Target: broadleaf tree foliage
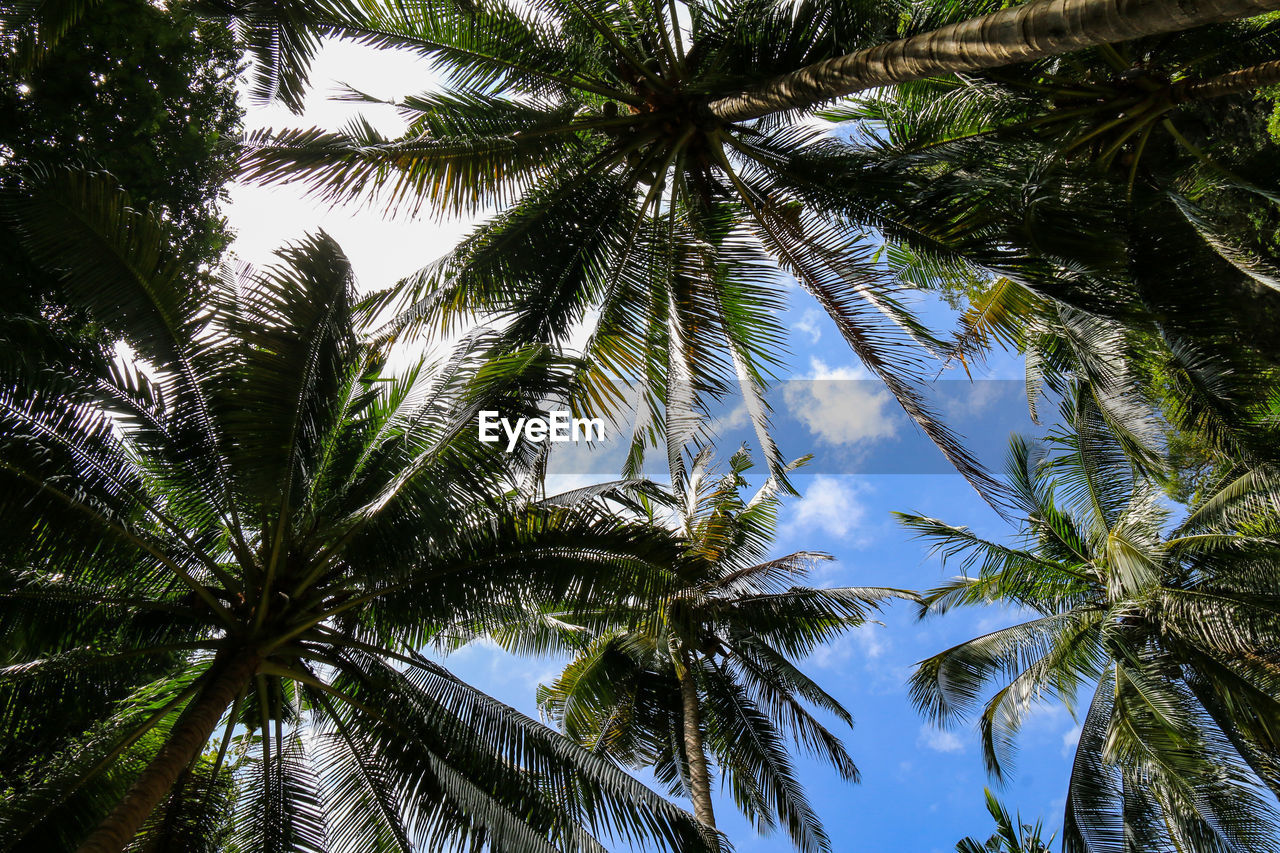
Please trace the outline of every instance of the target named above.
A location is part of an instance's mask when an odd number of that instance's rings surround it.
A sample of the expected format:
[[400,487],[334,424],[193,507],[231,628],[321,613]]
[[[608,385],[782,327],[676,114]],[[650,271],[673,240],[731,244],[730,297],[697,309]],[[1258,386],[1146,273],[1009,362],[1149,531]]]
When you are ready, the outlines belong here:
[[[241,113],[234,89],[240,55],[226,26],[197,17],[185,2],[160,7],[145,0],[103,0],[90,3],[0,3],[0,201],[23,195],[31,171],[75,164],[112,173],[138,203],[144,203],[167,221],[172,250],[197,263],[214,266],[230,237],[219,209],[224,185],[233,175]],[[29,257],[5,215],[0,214],[0,276],[3,280],[4,308],[0,322],[0,344],[39,363],[51,337],[80,341],[88,359],[112,344],[113,334],[88,319],[50,275]]]

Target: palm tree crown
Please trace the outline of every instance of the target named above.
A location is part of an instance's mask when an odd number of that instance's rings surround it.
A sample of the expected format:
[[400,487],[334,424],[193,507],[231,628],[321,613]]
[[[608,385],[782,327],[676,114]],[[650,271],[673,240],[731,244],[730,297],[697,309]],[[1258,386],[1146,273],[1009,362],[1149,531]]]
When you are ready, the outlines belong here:
[[1163,338],[1174,351],[1214,358],[1240,376],[1252,370],[1245,357],[1275,365],[1280,300],[1273,285],[1280,217],[1273,203],[1278,178],[1276,141],[1265,130],[1269,106],[1255,97],[1280,66],[1269,61],[1280,47],[1280,27],[1275,20],[1258,19],[1224,24],[1170,37],[1135,41],[957,80],[933,79],[897,87],[831,113],[832,118],[853,120],[861,134],[848,173],[886,222],[883,233],[938,263],[976,264],[1057,301]]
[[785,339],[775,316],[782,303],[777,271],[792,275],[833,319],[845,341],[963,473],[982,488],[997,488],[933,412],[922,386],[927,364],[940,345],[902,303],[902,288],[862,238],[870,220],[833,189],[847,168],[843,160],[810,150],[824,135],[791,110],[741,124],[718,119],[707,106],[712,99],[814,61],[876,43],[901,30],[926,30],[959,11],[924,6],[905,17],[896,5],[862,0],[810,0],[796,4],[741,2],[677,4],[557,0],[533,6],[500,0],[477,4],[375,4],[362,16],[324,26],[325,32],[369,45],[410,50],[433,59],[446,87],[394,102],[410,126],[403,137],[389,140],[361,120],[338,132],[301,130],[255,133],[247,141],[243,169],[253,181],[301,181],[321,197],[337,203],[367,194],[393,205],[430,203],[439,211],[480,211],[495,203],[503,210],[451,253],[405,283],[403,323],[447,325],[466,312],[505,314],[512,339],[564,342],[585,329],[586,388],[582,406],[608,406],[620,395],[610,377],[639,379],[656,419],[642,418],[636,429],[637,449],[667,429],[678,447],[687,442],[695,404],[740,382],[771,474],[783,476],[761,392]]
[[1278,608],[1276,482],[1257,472],[1238,472],[1180,522],[1173,522],[1157,488],[1134,473],[1089,397],[1080,396],[1063,413],[1076,430],[1052,438],[1057,452],[1046,457],[1020,438],[1012,443],[1009,471],[1026,518],[1022,546],[1004,546],[932,518],[902,515],[903,523],[933,544],[938,553],[980,568],[976,577],[960,577],[925,596],[924,612],[939,613],[960,605],[1004,603],[1034,614],[1029,620],[968,641],[923,661],[911,681],[913,700],[931,717],[942,723],[977,715],[987,768],[998,777],[1007,774],[1017,733],[1029,709],[1050,696],[1073,706],[1090,690],[1068,791],[1063,840],[1068,851],[1276,850],[1280,718],[1275,655]]
[[[691,818],[602,760],[464,684],[416,651],[432,627],[466,615],[481,622],[497,600],[516,595],[600,607],[662,573],[675,550],[655,535],[582,507],[540,507],[513,495],[508,484],[523,462],[479,441],[474,414],[483,405],[526,414],[560,386],[567,371],[536,351],[489,358],[478,335],[437,364],[418,364],[398,378],[384,376],[385,353],[353,332],[353,282],[346,259],[325,235],[288,247],[268,272],[230,275],[210,294],[191,295],[182,269],[164,257],[161,223],[131,207],[103,178],[63,175],[17,206],[29,248],[137,354],[98,375],[82,369],[6,367],[0,398],[0,513],[4,526],[4,669],[0,679],[0,718],[7,740],[39,727],[42,709],[102,696],[92,730],[73,733],[58,758],[36,761],[0,813],[6,849],[60,839],[82,851],[120,851],[141,830],[151,838],[168,824],[147,818],[161,804],[203,795],[186,769],[209,748],[221,767],[230,756],[238,783],[232,850],[599,850],[607,838],[647,839],[678,850],[706,848],[710,840]],[[157,732],[148,760],[118,802],[85,801],[83,785],[115,767],[115,757]]]
[[1043,839],[1043,821],[1038,821],[1033,825],[1023,823],[1020,814],[1012,815],[990,790],[985,789],[986,807],[996,824],[995,833],[984,842],[972,837],[967,837],[956,844],[956,853],[1050,853],[1053,837]]
[[788,730],[798,746],[830,764],[843,779],[857,781],[857,769],[839,739],[809,712],[807,703],[851,725],[851,714],[793,662],[866,621],[888,598],[914,598],[914,594],[890,588],[817,588],[797,585],[825,555],[806,551],[768,560],[778,502],[772,479],[751,499],[740,496],[751,461],[744,450],[733,455],[728,473],[718,479],[710,469],[710,451],[702,451],[687,469],[677,457],[672,490],[673,519],[683,551],[669,582],[653,602],[636,599],[629,610],[578,616],[531,609],[515,614],[506,628],[491,634],[508,649],[528,651],[567,650],[575,656],[558,678],[538,693],[542,709],[573,741],[631,766],[652,768],[659,782],[692,799],[697,817],[714,826],[711,773],[718,767],[737,806],[764,832],[782,825],[801,851],[830,850],[829,839],[808,801],[784,742]]

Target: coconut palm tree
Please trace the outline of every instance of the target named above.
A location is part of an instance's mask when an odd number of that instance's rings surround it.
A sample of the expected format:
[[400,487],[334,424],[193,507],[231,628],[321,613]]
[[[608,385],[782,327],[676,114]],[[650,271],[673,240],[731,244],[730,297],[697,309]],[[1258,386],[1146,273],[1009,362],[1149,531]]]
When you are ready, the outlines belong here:
[[1276,459],[1271,400],[1276,384],[1280,301],[1274,289],[1280,215],[1272,199],[1279,178],[1275,142],[1265,133],[1268,106],[1237,83],[1209,86],[1210,81],[1256,80],[1280,45],[1276,21],[1228,23],[1173,37],[1142,40],[954,81],[935,79],[897,87],[827,115],[851,122],[851,142],[830,141],[796,158],[843,160],[847,178],[831,191],[845,194],[848,207],[877,223],[892,259],[922,287],[953,279],[989,278],[966,312],[949,357],[967,366],[994,345],[1013,346],[1027,355],[1028,389],[1034,398],[1042,386],[1061,394],[1070,382],[1086,380],[1131,454],[1143,455],[1138,437],[1155,414],[1227,461],[1274,467]]
[[[862,587],[817,588],[801,585],[815,565],[829,556],[805,551],[767,560],[778,508],[777,483],[771,479],[749,500],[741,495],[751,463],[745,449],[733,454],[727,474],[715,477],[709,447],[696,455],[687,469],[682,455],[673,455],[672,488],[664,504],[644,497],[638,507],[652,514],[650,524],[673,526],[684,548],[668,583],[653,601],[634,599],[629,609],[574,614],[533,606],[515,606],[506,625],[485,634],[512,651],[528,653],[566,652],[574,656],[556,680],[538,690],[542,712],[578,744],[634,768],[650,768],[659,782],[690,799],[700,822],[715,827],[713,774],[718,769],[737,807],[764,833],[783,826],[798,850],[831,850],[829,839],[807,798],[786,745],[788,732],[798,747],[830,764],[843,779],[857,781],[857,769],[838,737],[815,718],[807,705],[830,714],[845,725],[853,724],[849,711],[801,670],[795,660],[861,625],[890,598],[917,598],[904,590]],[[455,644],[471,640],[472,631],[449,633]]]
[[1020,438],[1011,443],[1009,472],[1024,515],[1022,542],[1010,546],[982,539],[967,528],[920,516],[902,515],[901,520],[946,559],[958,559],[977,575],[960,577],[926,594],[922,613],[937,614],[958,606],[1001,603],[1028,615],[1021,622],[957,645],[922,662],[911,680],[911,696],[918,707],[939,725],[977,717],[987,769],[999,779],[1009,774],[1019,727],[1032,707],[1055,699],[1083,712],[1064,818],[1064,844],[1067,851],[1275,850],[1280,844],[1280,815],[1274,797],[1280,793],[1280,672],[1275,655],[1280,595],[1277,573],[1280,482],[1260,471],[1239,472],[1177,522],[1154,485],[1136,476],[1086,395],[1064,406],[1064,421],[1075,429],[1054,434],[1046,454]]
[[[998,9],[974,16],[979,9],[969,5],[951,9],[941,6],[943,18],[931,21],[939,29],[914,34],[840,56],[832,56],[707,103],[710,113],[725,121],[735,122],[808,107],[861,91],[937,75],[957,74],[1041,59],[1088,47],[1260,15],[1278,8],[1277,0],[1216,0],[1193,3],[1151,3],[1136,8],[1114,0],[1074,0],[1054,3],[1038,0],[1012,8]],[[253,59],[251,97],[263,102],[278,100],[296,112],[301,112],[310,64],[324,36],[365,29],[361,5],[344,0],[326,0],[320,3],[276,2],[266,4],[247,0],[199,0],[193,6],[205,14],[230,20]],[[19,61],[29,66],[60,40],[94,3],[48,4],[0,2],[0,45],[10,48]],[[458,11],[445,5],[421,4],[416,13],[428,16]],[[1240,86],[1240,79],[1215,81],[1214,86]],[[1270,78],[1274,70],[1261,69],[1248,75]]]
[[1053,837],[1043,839],[1043,821],[1038,821],[1033,825],[1023,823],[1020,814],[1010,815],[1008,811],[989,789],[985,789],[986,806],[996,824],[996,831],[984,843],[973,837],[967,837],[956,844],[956,853],[1050,853]]
[[1010,279],[1001,278],[977,295],[963,314],[952,357],[966,364],[981,361],[994,347],[1005,347],[1024,356],[1029,414],[1039,424],[1042,398],[1060,399],[1067,394],[1086,395],[1132,464],[1164,486],[1180,502],[1195,502],[1217,488],[1222,476],[1242,467],[1275,470],[1280,461],[1277,455],[1276,371],[1249,364],[1249,359],[1211,359],[1191,348],[1171,348],[1160,336],[1138,325],[1126,325],[1044,297]]
[[[1141,40],[953,81],[931,80],[896,88],[829,115],[856,122],[863,135],[854,146],[827,146],[826,157],[845,157],[851,206],[875,210],[884,234],[940,264],[948,258],[978,265],[1048,297],[1166,339],[1171,347],[1229,361],[1251,348],[1252,358],[1275,363],[1280,303],[1274,289],[1280,215],[1274,204],[1279,176],[1275,141],[1266,133],[1268,106],[1255,95],[1280,68],[1269,60],[1280,50],[1280,22],[1260,19],[1210,27],[1177,36]],[[1258,369],[1236,362],[1236,373]]]
[[513,341],[585,342],[585,407],[603,409],[621,396],[616,377],[636,378],[645,393],[635,446],[643,447],[665,426],[683,447],[698,404],[740,382],[771,472],[781,479],[784,467],[770,437],[763,393],[785,336],[774,315],[783,302],[775,271],[790,273],[833,318],[851,348],[958,467],[983,489],[997,488],[936,416],[922,387],[935,340],[902,303],[902,296],[840,209],[820,192],[832,175],[794,175],[782,168],[795,148],[819,137],[790,113],[747,125],[723,122],[707,110],[708,101],[823,57],[879,42],[899,30],[898,10],[861,0],[720,4],[578,3],[567,0],[533,7],[513,2],[469,4],[463,9],[390,4],[371,6],[362,21],[331,25],[327,31],[365,44],[417,52],[434,60],[447,88],[395,102],[410,126],[404,137],[390,140],[362,121],[339,131],[306,130],[253,133],[243,160],[246,178],[264,182],[298,181],[335,204],[367,194],[391,204],[475,213],[499,204],[503,210],[444,258],[405,283],[403,322],[446,328],[470,313],[499,315]]
[[[490,311],[511,316],[511,334],[542,340],[585,337],[592,380],[585,405],[599,406],[622,395],[607,375],[640,376],[652,412],[672,406],[668,420],[687,425],[689,404],[740,380],[770,469],[780,476],[782,458],[773,448],[761,393],[783,335],[769,315],[779,303],[766,271],[781,267],[818,301],[867,368],[884,380],[908,413],[981,492],[996,494],[999,489],[934,414],[921,380],[938,343],[899,300],[902,287],[866,249],[866,228],[885,224],[864,194],[831,190],[860,178],[846,158],[814,145],[822,134],[799,123],[804,108],[823,98],[784,74],[858,49],[943,74],[901,45],[927,45],[926,53],[945,53],[951,39],[936,27],[953,24],[956,33],[1016,40],[1052,17],[1041,3],[994,13],[990,21],[961,23],[973,9],[955,4],[923,6],[904,16],[891,6],[839,0],[795,4],[747,3],[550,2],[534,8],[500,1],[462,7],[386,4],[358,18],[319,25],[328,34],[428,56],[442,70],[447,88],[396,101],[409,132],[391,140],[359,120],[341,132],[302,130],[254,134],[244,161],[247,177],[262,181],[300,181],[332,203],[379,191],[388,205],[430,203],[443,210],[475,212],[496,204],[505,210],[457,250],[410,281],[409,319],[446,325],[462,311]],[[953,45],[949,57],[957,69],[982,52],[1014,61],[1038,55]],[[1114,16],[1108,38],[1141,36]],[[641,418],[636,451],[654,431],[650,419]],[[906,41],[885,47],[885,39],[906,32]],[[764,110],[740,105],[773,98]],[[1179,17],[1152,13],[1164,27]],[[757,85],[773,93],[744,98]]]
[[[943,19],[931,22],[938,29],[915,34],[848,54],[832,56],[711,102],[708,107],[715,116],[730,121],[758,118],[773,112],[800,109],[860,91],[930,76],[970,72],[1048,57],[1084,48],[1259,15],[1278,8],[1274,0],[1222,0],[1194,3],[1152,3],[1137,7],[1110,0],[1075,0],[1051,4],[1042,0],[1006,9],[985,9],[969,4],[953,9],[942,8]],[[241,0],[217,0],[203,4],[209,11],[234,16],[254,37],[247,41],[257,62],[255,92],[270,98],[278,96],[296,110],[318,37],[359,21],[359,6],[340,0],[327,0],[322,4],[275,3],[267,5]],[[14,4],[16,22],[26,23],[31,14],[28,4]],[[419,14],[440,14],[446,5],[422,4]],[[65,19],[68,12],[59,9],[54,21]],[[48,12],[39,21],[49,27]],[[666,14],[659,3],[654,5],[659,14]]]
[[[3,521],[1,723],[5,742],[39,726],[49,710],[94,698],[101,711],[54,752],[36,757],[0,807],[0,847],[117,853],[189,797],[202,797],[231,760],[237,785],[232,850],[602,850],[609,839],[641,840],[679,850],[708,848],[711,838],[693,819],[610,764],[464,684],[417,650],[434,626],[466,616],[482,622],[493,603],[514,596],[608,609],[607,599],[639,595],[665,573],[677,544],[587,508],[539,506],[512,494],[510,484],[531,452],[507,454],[478,438],[474,417],[481,406],[526,415],[562,390],[567,370],[530,349],[491,358],[478,332],[439,361],[387,375],[385,349],[367,344],[353,329],[355,302],[350,265],[330,238],[318,235],[281,251],[278,266],[226,277],[213,292],[192,294],[184,268],[166,256],[162,222],[132,208],[104,176],[48,176],[10,207],[32,255],[60,274],[70,292],[132,351],[107,373],[6,359],[0,390],[0,517]],[[124,773],[128,790],[113,799],[76,800],[96,779]],[[208,753],[209,772],[189,773]]]
[[[972,4],[956,10],[963,19],[938,29],[840,57],[834,57],[781,76],[751,90],[712,102],[711,112],[728,121],[738,121],[815,104],[875,88],[935,76],[966,73],[1042,59],[1077,50],[1259,15],[1276,9],[1275,4],[1253,2],[1191,5],[1180,8],[1152,5],[1134,9],[1113,1],[1079,0],[1063,3],[1033,2],[1010,7],[995,6],[988,14],[975,16]],[[1214,87],[1231,87],[1242,83],[1237,79],[1215,81]],[[1265,69],[1248,75],[1266,77],[1275,72]]]

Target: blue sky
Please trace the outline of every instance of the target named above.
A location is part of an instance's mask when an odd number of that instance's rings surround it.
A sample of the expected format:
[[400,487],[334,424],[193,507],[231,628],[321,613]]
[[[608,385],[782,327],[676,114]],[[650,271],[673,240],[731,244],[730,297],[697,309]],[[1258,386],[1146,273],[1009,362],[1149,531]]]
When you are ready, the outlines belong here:
[[[965,834],[984,836],[991,830],[982,795],[986,780],[975,730],[965,727],[945,731],[932,728],[909,704],[905,681],[917,661],[961,641],[1017,621],[1017,614],[995,609],[960,612],[918,621],[913,607],[899,603],[882,616],[883,625],[867,625],[808,659],[804,669],[852,711],[856,724],[845,739],[862,773],[862,784],[849,786],[824,766],[801,758],[802,777],[838,851],[950,851]],[[862,585],[928,589],[957,572],[944,568],[894,523],[890,510],[910,511],[969,526],[987,537],[1004,537],[1013,532],[957,474],[885,474],[801,473],[793,481],[801,496],[783,504],[775,550],[778,555],[800,550],[825,551],[837,559],[817,571],[812,583],[823,586]],[[1063,707],[1047,706],[1032,717],[1021,736],[1016,775],[1000,792],[1007,805],[1032,820],[1042,815],[1053,829],[1060,823],[1076,723]],[[515,659],[493,648],[468,648],[445,663],[471,683],[535,716],[535,685],[554,676],[560,661]],[[818,429],[807,431],[784,412],[780,440],[785,453],[863,451],[891,461],[902,456],[904,467],[919,467],[915,454],[936,453],[890,402],[881,409],[870,407],[895,428],[878,436],[835,445]],[[790,850],[784,836],[759,837],[724,798],[717,805],[718,820],[739,851]],[[793,360],[802,375],[811,371],[811,358],[827,359],[826,367],[854,368],[854,357],[822,334],[816,342],[797,335]],[[1024,412],[991,395],[991,411],[975,411],[969,416],[1003,444],[1011,430],[1029,430]],[[804,317],[804,295],[797,293],[788,319]],[[819,457],[810,467],[836,467]],[[738,445],[734,439],[721,445],[727,452]],[[875,432],[876,425],[863,420],[864,431]],[[1016,365],[1001,358],[1005,372]]]
[[[819,457],[793,481],[801,496],[784,504],[776,550],[780,554],[798,550],[826,551],[837,559],[813,578],[817,585],[868,585],[928,589],[951,575],[892,522],[892,509],[931,515],[998,539],[1013,533],[959,475],[940,473],[947,467],[886,394],[869,381],[830,323],[800,291],[790,288],[789,308],[781,320],[791,331],[790,377],[797,380],[780,393],[779,443],[788,458],[815,451]],[[960,612],[919,622],[910,606],[893,607],[880,625],[866,626],[806,661],[805,669],[852,711],[857,724],[845,739],[862,773],[861,785],[847,785],[827,768],[799,758],[803,778],[838,852],[950,851],[965,834],[985,838],[991,829],[983,798],[984,775],[976,733],[968,727],[942,732],[927,725],[909,704],[904,681],[916,662],[955,643],[1017,621],[1017,614],[991,610]],[[349,254],[365,287],[383,287],[439,256],[469,228],[469,222],[384,218],[368,210],[327,210],[303,198],[295,188],[232,187],[228,213],[239,234],[235,250],[249,262],[266,263],[273,247],[322,226],[335,236]],[[248,126],[338,126],[354,113],[352,106],[327,100],[334,80],[388,97],[427,87],[431,72],[419,60],[333,44],[318,57],[314,78],[319,84],[301,120],[277,109],[250,111]],[[1064,708],[1050,706],[1033,715],[1021,733],[1016,776],[999,792],[1008,805],[1030,820],[1043,816],[1051,829],[1059,826],[1076,724]],[[1000,355],[987,366],[983,382],[954,384],[945,410],[995,467],[1010,432],[1031,431],[1020,386],[1022,367],[1015,358]],[[536,717],[534,689],[557,672],[557,660],[516,659],[487,646],[473,646],[452,655],[445,663],[468,682]],[[784,836],[758,838],[726,799],[717,803],[719,823],[742,853],[791,849]],[[721,447],[731,450],[750,430],[729,412],[731,427]],[[390,132],[397,130],[394,114],[376,110],[368,115]],[[936,305],[928,313],[937,320],[946,313]]]
[[[1017,621],[1017,614],[997,609],[966,611],[918,621],[913,607],[901,603],[885,612],[881,625],[867,625],[808,659],[804,669],[852,711],[856,724],[845,739],[862,773],[862,784],[849,786],[823,765],[801,759],[802,776],[839,852],[948,851],[967,833],[985,837],[991,828],[982,797],[986,778],[974,729],[936,730],[914,711],[907,697],[906,680],[916,662],[961,641]],[[970,526],[981,534],[1000,539],[1013,532],[957,474],[885,474],[801,473],[793,481],[801,496],[783,504],[775,550],[778,555],[800,550],[824,551],[837,559],[819,569],[811,581],[820,586],[864,585],[929,589],[953,574],[893,522],[891,510],[908,511]],[[1076,724],[1064,707],[1047,706],[1032,717],[1022,734],[1016,774],[1000,793],[1008,805],[1032,820],[1042,815],[1053,829],[1059,826]],[[889,400],[887,407],[869,407],[894,429],[836,444],[818,428],[807,430],[786,412],[782,412],[780,441],[786,454],[867,452],[891,463],[901,456],[904,467],[920,467],[916,454],[936,454]],[[536,717],[533,695],[537,682],[552,679],[562,661],[517,659],[491,647],[474,647],[453,655],[444,663],[471,683]],[[1003,445],[1011,430],[1030,430],[1024,404],[1014,409],[997,395],[989,395],[990,411],[977,408],[956,424],[979,423]],[[717,805],[718,820],[739,851],[790,850],[784,836],[759,837],[724,798]],[[825,330],[817,341],[797,335],[793,360],[802,375],[811,371],[811,358],[828,359],[827,367],[854,368],[855,358],[828,340]],[[804,296],[795,291],[790,319],[804,316]],[[809,468],[839,467],[818,457]],[[737,447],[737,433],[720,446],[727,451]],[[875,433],[878,425],[864,418],[862,431]],[[1016,367],[1009,359],[1000,359],[999,370]],[[846,390],[855,383],[844,382],[832,389]],[[946,461],[923,466],[941,470]]]

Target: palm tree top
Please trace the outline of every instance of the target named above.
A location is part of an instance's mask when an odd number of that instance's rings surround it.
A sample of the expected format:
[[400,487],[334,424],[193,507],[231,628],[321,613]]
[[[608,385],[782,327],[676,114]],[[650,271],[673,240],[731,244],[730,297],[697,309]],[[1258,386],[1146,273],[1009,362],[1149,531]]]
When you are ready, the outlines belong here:
[[989,789],[984,789],[986,807],[995,822],[995,832],[984,842],[972,837],[965,838],[956,844],[956,853],[1049,853],[1055,837],[1043,838],[1043,821],[1039,820],[1033,825],[1024,823],[1020,814],[1011,815],[1007,809]]
[[[902,24],[891,8],[850,0],[810,0],[795,4],[679,4],[550,2],[533,8],[496,0],[462,8],[373,5],[351,21],[326,25],[326,32],[372,46],[409,50],[432,58],[445,87],[394,101],[409,129],[392,140],[359,119],[343,130],[260,131],[247,138],[242,165],[250,181],[299,181],[320,197],[337,204],[367,195],[393,206],[430,204],[438,211],[477,211],[497,204],[500,212],[444,257],[402,282],[391,301],[400,308],[394,331],[455,328],[477,316],[502,317],[511,340],[564,342],[584,331],[582,408],[607,414],[620,404],[620,377],[639,382],[644,403],[632,431],[631,471],[645,448],[663,441],[682,447],[694,438],[697,410],[735,386],[742,392],[765,465],[786,489],[785,466],[773,439],[763,387],[774,378],[785,345],[778,272],[789,274],[832,317],[846,343],[949,459],[986,496],[1001,489],[936,414],[926,388],[934,358],[947,347],[913,316],[907,289],[882,262],[868,236],[878,220],[839,186],[848,172],[847,150],[792,111],[744,124],[727,123],[706,111],[707,99],[820,58],[878,42]],[[928,26],[935,18],[922,14],[909,25]],[[355,101],[377,100],[353,91]]]
[[[713,774],[718,769],[724,789],[762,833],[783,827],[799,850],[830,851],[830,842],[785,745],[786,740],[833,767],[844,780],[857,781],[858,770],[838,737],[814,715],[811,706],[850,726],[853,716],[839,701],[803,672],[798,662],[821,645],[867,623],[889,600],[918,598],[905,590],[863,587],[813,587],[804,585],[814,565],[830,557],[806,551],[769,559],[780,489],[772,478],[751,497],[743,497],[751,460],[745,450],[734,454],[723,475],[712,469],[710,449],[687,457],[672,453],[672,488],[663,503],[646,497],[638,506],[658,528],[675,531],[679,548],[667,580],[625,611],[574,614],[515,604],[507,625],[488,634],[511,651],[568,653],[574,657],[556,680],[538,691],[544,714],[581,745],[633,767],[651,769],[672,794],[690,797],[699,820],[714,827]],[[465,630],[452,641],[466,641],[476,634]]]
[[1010,476],[1022,504],[1022,540],[1010,546],[981,538],[967,528],[920,516],[901,515],[901,521],[947,559],[958,559],[967,573],[925,594],[921,615],[962,606],[1004,604],[1031,614],[1015,623],[959,644],[921,662],[911,680],[911,700],[929,717],[942,724],[973,719],[980,733],[985,764],[997,779],[1011,771],[1018,732],[1032,707],[1057,700],[1082,716],[1064,819],[1065,849],[1201,849],[1275,850],[1280,815],[1274,771],[1278,746],[1275,660],[1261,649],[1275,648],[1277,489],[1274,472],[1238,470],[1177,522],[1156,487],[1130,461],[1086,394],[1066,406],[1071,432],[1058,435],[1047,454],[1023,439],[1011,443]]
[[[480,442],[474,424],[481,407],[532,415],[573,376],[541,347],[495,355],[478,334],[435,361],[386,377],[384,347],[359,335],[351,268],[333,240],[322,234],[285,249],[270,270],[226,275],[210,290],[191,287],[187,271],[166,256],[162,221],[133,207],[106,177],[58,172],[13,208],[29,250],[136,353],[137,361],[90,368],[56,365],[37,371],[5,365],[0,394],[0,500],[12,575],[4,597],[8,669],[0,685],[0,719],[10,735],[24,731],[46,703],[86,682],[110,697],[94,736],[32,771],[36,782],[0,810],[5,836],[45,830],[70,810],[69,833],[88,819],[103,820],[79,849],[89,853],[117,851],[130,842],[208,744],[222,762],[250,742],[262,755],[236,764],[248,784],[237,804],[237,847],[256,850],[325,849],[326,838],[383,839],[388,848],[486,844],[502,849],[595,849],[599,838],[644,838],[679,849],[710,846],[710,837],[667,801],[541,726],[469,687],[418,652],[429,633],[465,613],[483,621],[512,596],[596,608],[650,586],[677,552],[664,537],[585,506],[540,506],[512,491],[511,480],[536,461]],[[109,769],[124,750],[153,731],[165,733],[130,791],[117,803],[68,804],[67,796]],[[375,808],[351,808],[351,798],[326,801],[327,785],[339,785]],[[121,660],[155,661],[141,684]]]

